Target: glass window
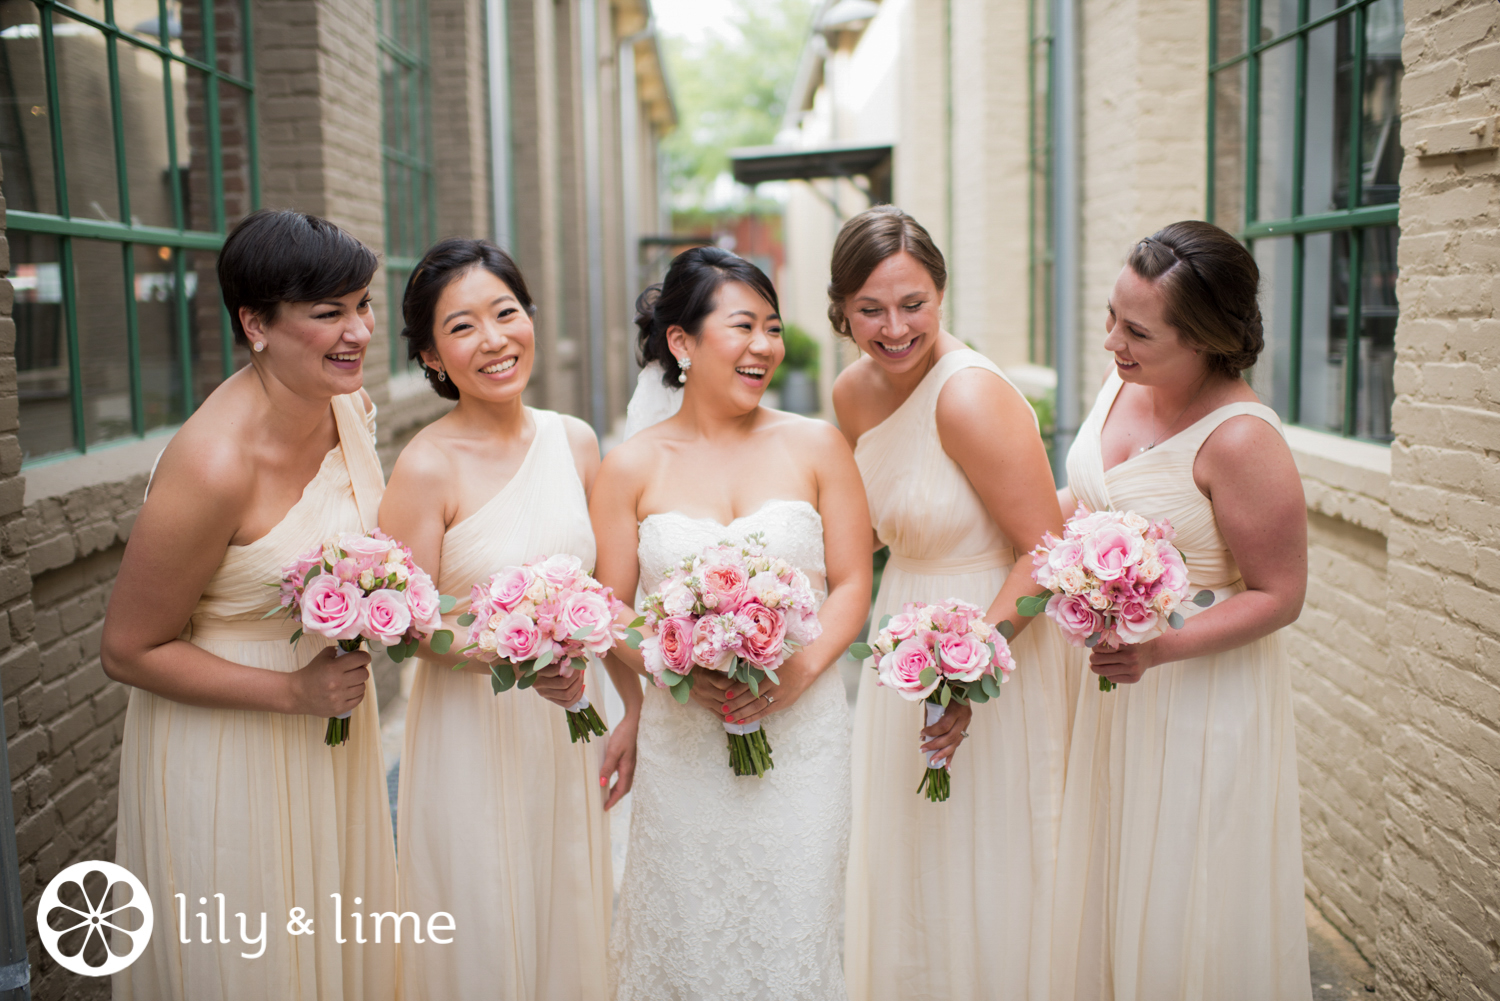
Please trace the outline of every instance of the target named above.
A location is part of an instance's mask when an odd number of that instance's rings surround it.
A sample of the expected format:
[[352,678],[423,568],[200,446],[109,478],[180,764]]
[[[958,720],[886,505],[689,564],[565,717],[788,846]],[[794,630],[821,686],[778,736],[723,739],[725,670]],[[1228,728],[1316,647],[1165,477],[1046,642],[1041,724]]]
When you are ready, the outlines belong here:
[[392,372],[402,372],[410,368],[401,334],[400,302],[410,273],[435,237],[435,192],[432,175],[431,111],[426,0],[376,0],[382,100],[383,179],[386,210],[386,267]]
[[[1261,268],[1266,348],[1250,378],[1258,393],[1288,421],[1330,432],[1389,442],[1397,309],[1395,294],[1399,171],[1403,156],[1399,112],[1403,20],[1401,0],[1210,0],[1214,28],[1210,36],[1209,218],[1236,233],[1250,246]],[[1259,39],[1246,39],[1245,24],[1259,25]]]
[[73,0],[67,6],[39,0],[0,0],[0,146],[12,257],[21,442],[24,462],[70,454],[180,423],[238,363],[212,273],[227,228],[256,206],[254,94],[247,63],[249,16],[248,0]]

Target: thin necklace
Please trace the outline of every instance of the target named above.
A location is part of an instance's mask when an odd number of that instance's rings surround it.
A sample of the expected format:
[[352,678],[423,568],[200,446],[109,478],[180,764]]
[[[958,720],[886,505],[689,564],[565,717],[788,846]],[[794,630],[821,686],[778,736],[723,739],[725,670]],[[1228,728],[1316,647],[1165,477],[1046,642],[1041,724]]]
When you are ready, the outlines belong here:
[[1153,449],[1171,429],[1199,399],[1206,388],[1207,382],[1206,379],[1197,393],[1170,423],[1166,425],[1165,429],[1148,444],[1139,449],[1140,454]]

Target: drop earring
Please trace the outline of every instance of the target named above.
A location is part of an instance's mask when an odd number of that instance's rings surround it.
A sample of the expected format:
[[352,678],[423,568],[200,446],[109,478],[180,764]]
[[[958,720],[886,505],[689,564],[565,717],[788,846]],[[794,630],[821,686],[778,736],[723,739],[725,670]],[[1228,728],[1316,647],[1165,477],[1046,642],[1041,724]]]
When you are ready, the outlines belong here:
[[446,382],[446,371],[441,368],[438,372],[438,378],[437,376],[439,382]]
[[680,371],[678,377],[679,384],[685,384],[688,376],[687,374],[691,366],[691,360],[685,357],[678,360]]

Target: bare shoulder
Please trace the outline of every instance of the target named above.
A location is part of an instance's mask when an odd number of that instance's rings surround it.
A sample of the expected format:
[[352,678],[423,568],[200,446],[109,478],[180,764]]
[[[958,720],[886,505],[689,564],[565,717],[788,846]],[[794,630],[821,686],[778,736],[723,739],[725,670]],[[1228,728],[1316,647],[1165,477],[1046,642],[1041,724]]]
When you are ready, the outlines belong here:
[[193,504],[215,512],[215,518],[227,522],[233,517],[236,522],[253,492],[256,470],[255,455],[249,435],[252,430],[248,416],[230,400],[219,399],[212,406],[207,402],[177,431],[160,456],[151,480],[150,497],[189,500]]
[[878,374],[877,367],[865,357],[861,357],[840,372],[834,382],[832,390],[833,403],[841,423],[848,423],[856,435],[872,426],[873,401],[880,396],[880,388],[876,381]]
[[375,412],[376,406],[373,400],[365,389],[362,386],[358,392],[365,414],[368,415]]
[[1199,456],[1216,462],[1239,463],[1263,461],[1274,455],[1290,458],[1290,449],[1279,430],[1267,420],[1252,414],[1239,414],[1224,420],[1209,435],[1199,450]]
[[778,411],[767,411],[773,416],[764,425],[765,429],[775,434],[791,448],[820,460],[831,455],[852,455],[848,442],[839,428],[824,420]]
[[458,472],[458,464],[450,449],[443,444],[444,433],[438,421],[421,429],[399,454],[390,478],[390,486],[400,489],[401,485],[408,483],[428,483],[445,482]]
[[561,414],[563,426],[570,448],[575,454],[581,456],[591,452],[597,459],[599,449],[598,440],[593,428],[580,418],[566,414]]
[[939,392],[935,412],[940,434],[991,435],[998,426],[1013,428],[1020,424],[1034,429],[1035,421],[1031,405],[1021,393],[1002,376],[986,368],[975,366],[962,369],[949,376]]
[[600,477],[615,483],[641,485],[649,480],[651,473],[660,461],[662,444],[668,440],[664,421],[640,431],[610,450],[603,459],[600,468]]
[[1282,503],[1302,505],[1303,497],[1301,479],[1289,447],[1277,428],[1263,418],[1250,414],[1241,414],[1229,418],[1214,429],[1200,447],[1193,465],[1193,478],[1200,491],[1213,500],[1240,496],[1256,498],[1256,504],[1265,512],[1276,511]]

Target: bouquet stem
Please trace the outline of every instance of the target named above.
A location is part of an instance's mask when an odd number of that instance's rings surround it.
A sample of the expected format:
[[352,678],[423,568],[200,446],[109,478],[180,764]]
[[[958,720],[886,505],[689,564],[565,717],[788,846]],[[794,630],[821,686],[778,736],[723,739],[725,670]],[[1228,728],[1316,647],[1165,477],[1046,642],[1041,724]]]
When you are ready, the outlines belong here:
[[575,743],[579,741],[590,742],[592,736],[601,736],[607,733],[607,728],[597,712],[586,699],[581,699],[581,705],[569,709],[566,713],[571,741]]
[[946,766],[939,768],[927,768],[917,790],[919,794],[925,791],[930,802],[946,802],[950,794],[950,777]]
[[[349,740],[351,710],[348,714],[329,718],[325,734],[325,745],[332,747],[341,746]],[[336,659],[345,653],[357,651],[363,642],[362,638],[353,640],[339,640],[335,655]]]
[[1112,691],[1117,687],[1115,683],[1111,682],[1106,678],[1100,675],[1099,680],[1099,691],[1107,693]]
[[774,767],[771,748],[763,728],[758,727],[754,731],[742,734],[731,732],[727,734],[730,764],[735,775],[763,777],[764,773]]

